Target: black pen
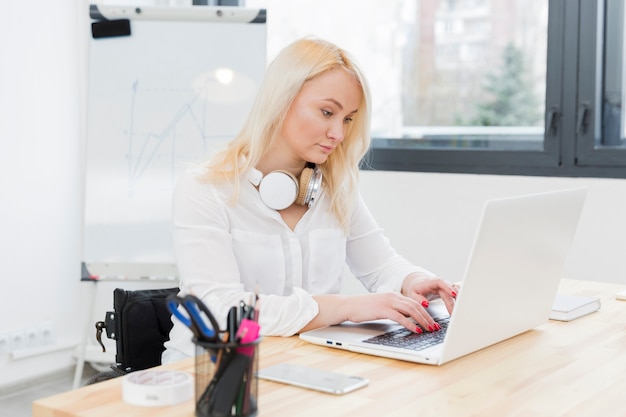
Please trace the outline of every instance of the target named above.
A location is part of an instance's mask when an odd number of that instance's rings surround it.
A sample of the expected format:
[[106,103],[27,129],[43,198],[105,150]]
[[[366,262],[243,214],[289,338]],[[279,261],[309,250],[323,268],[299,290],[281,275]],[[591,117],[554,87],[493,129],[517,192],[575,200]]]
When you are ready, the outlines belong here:
[[237,306],[232,306],[229,310],[227,317],[227,330],[229,334],[229,340],[234,341],[239,326],[237,314]]

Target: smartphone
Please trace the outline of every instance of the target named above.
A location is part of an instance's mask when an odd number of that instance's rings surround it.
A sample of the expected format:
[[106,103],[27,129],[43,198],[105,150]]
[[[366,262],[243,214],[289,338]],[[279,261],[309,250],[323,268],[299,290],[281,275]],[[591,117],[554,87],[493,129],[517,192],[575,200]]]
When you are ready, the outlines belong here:
[[258,378],[282,383],[333,394],[345,394],[368,385],[370,380],[362,377],[349,375],[302,366],[288,363],[282,363],[277,365],[258,370],[257,373]]

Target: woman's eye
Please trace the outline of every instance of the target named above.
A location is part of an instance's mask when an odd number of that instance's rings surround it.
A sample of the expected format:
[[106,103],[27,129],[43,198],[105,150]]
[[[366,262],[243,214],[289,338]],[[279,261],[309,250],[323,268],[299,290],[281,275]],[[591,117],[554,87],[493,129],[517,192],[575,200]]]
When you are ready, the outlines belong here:
[[346,123],[350,123],[354,120],[353,119],[352,117],[348,117],[344,119],[344,122]]
[[332,116],[332,112],[327,110],[322,110],[323,115],[327,117],[328,117]]

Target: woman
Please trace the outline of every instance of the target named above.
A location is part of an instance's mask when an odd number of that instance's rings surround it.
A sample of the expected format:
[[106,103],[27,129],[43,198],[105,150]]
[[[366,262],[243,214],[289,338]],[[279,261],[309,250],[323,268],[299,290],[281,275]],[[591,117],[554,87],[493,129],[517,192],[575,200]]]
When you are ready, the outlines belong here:
[[[223,326],[229,308],[258,294],[262,335],[289,335],[349,320],[356,322],[378,319],[391,319],[416,332],[440,330],[425,309],[430,298],[440,297],[451,313],[457,288],[410,263],[395,252],[368,210],[358,191],[359,163],[369,148],[370,101],[368,85],[362,73],[346,52],[323,40],[304,38],[286,47],[269,66],[253,107],[241,131],[227,147],[202,166],[189,170],[180,180],[174,193],[173,232],[182,293],[192,293],[202,298]],[[194,354],[190,331],[175,320],[163,362]],[[345,264],[371,293],[351,296],[339,294]]]

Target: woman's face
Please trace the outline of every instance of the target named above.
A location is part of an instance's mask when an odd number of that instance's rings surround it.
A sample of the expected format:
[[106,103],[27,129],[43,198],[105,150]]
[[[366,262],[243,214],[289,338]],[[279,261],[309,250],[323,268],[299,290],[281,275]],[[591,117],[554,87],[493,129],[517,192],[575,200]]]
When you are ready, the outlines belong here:
[[333,69],[305,83],[292,104],[287,114],[280,136],[281,152],[290,152],[290,157],[318,164],[325,162],[329,155],[342,141],[361,101],[362,93],[360,86],[356,80],[343,69]]

